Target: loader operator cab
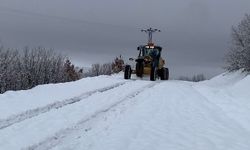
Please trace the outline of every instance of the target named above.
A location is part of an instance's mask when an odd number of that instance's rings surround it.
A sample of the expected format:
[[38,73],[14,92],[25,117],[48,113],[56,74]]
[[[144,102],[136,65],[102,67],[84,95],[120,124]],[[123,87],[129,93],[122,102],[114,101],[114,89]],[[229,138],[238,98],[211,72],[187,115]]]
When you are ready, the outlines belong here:
[[151,64],[155,66],[158,66],[159,64],[159,60],[161,56],[161,52],[162,48],[159,46],[149,45],[145,45],[143,46],[139,46],[137,49],[139,50],[139,54],[138,59],[135,60],[138,62],[144,62],[146,64]]
[[137,57],[142,58],[146,56],[150,56],[150,57],[159,59],[161,55],[161,50],[163,49],[159,46],[151,46],[145,45],[147,46],[140,46],[137,48],[139,51],[139,56]]

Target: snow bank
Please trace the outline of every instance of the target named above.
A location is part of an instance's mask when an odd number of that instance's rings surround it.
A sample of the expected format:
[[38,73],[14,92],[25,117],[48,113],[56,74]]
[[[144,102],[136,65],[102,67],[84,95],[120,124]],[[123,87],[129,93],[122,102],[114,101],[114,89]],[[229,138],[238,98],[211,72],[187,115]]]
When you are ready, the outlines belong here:
[[219,107],[232,119],[239,123],[240,124],[242,128],[244,128],[250,132],[250,98],[250,91],[249,93],[250,85],[250,75],[245,75],[247,74],[239,72],[227,73],[225,73],[214,78],[210,80],[199,83],[195,85],[194,86],[197,91],[198,91],[212,103],[216,104]]
[[100,77],[85,78],[81,80],[73,82],[55,84],[41,85],[38,86],[29,90],[17,91],[9,91],[3,94],[0,94],[0,120],[9,117],[9,116],[18,114],[28,110],[47,105],[54,102],[63,100],[68,99],[79,96],[84,93],[115,84],[115,83],[124,82],[124,80],[117,78],[113,78],[109,76],[98,76]]
[[207,80],[200,82],[200,84],[202,83],[203,85],[217,87],[224,87],[232,85],[240,81],[246,77],[246,73],[242,73],[241,71],[236,71],[238,72],[226,72],[219,75],[209,80]]
[[141,91],[143,87],[147,86],[149,83],[142,81],[140,82],[128,82],[121,87],[112,89],[104,92],[100,92],[93,95],[83,100],[73,104],[63,107],[59,109],[55,109],[43,114],[37,116],[23,121],[19,123],[14,124],[11,126],[0,131],[0,149],[18,149],[27,147],[31,145],[36,144],[44,140],[53,141],[55,134],[60,134],[65,129],[74,127],[77,124],[83,122],[83,123],[93,118],[99,114],[104,112],[113,107],[119,103],[136,94],[135,91]]
[[250,87],[249,89],[250,85],[250,75],[247,76],[238,82],[233,86],[231,90],[232,90],[232,94],[233,93],[240,98],[244,98],[244,97],[248,99],[248,103],[250,103]]
[[[223,92],[228,95],[238,100],[241,99],[241,100],[244,99],[246,100],[246,103],[250,104],[250,94],[249,90],[250,82],[250,75],[245,74],[247,73],[243,73],[240,71],[236,71],[238,72],[224,73],[215,77],[210,80],[204,81],[197,84],[202,86],[209,87],[212,89],[217,91],[218,92]],[[203,88],[205,87],[200,87]]]

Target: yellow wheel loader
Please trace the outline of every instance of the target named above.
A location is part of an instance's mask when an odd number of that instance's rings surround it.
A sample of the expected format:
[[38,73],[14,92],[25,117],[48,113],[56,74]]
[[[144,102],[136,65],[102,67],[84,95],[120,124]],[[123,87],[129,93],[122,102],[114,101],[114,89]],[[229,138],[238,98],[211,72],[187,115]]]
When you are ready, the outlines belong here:
[[139,52],[139,54],[137,58],[135,59],[131,58],[128,60],[133,61],[137,62],[136,63],[136,66],[134,71],[129,64],[125,66],[124,75],[124,79],[130,79],[132,73],[135,73],[137,77],[141,77],[141,78],[145,75],[149,75],[151,81],[155,81],[158,77],[159,78],[162,80],[168,80],[169,78],[169,69],[164,67],[165,63],[165,61],[161,56],[162,47],[154,45],[154,44],[152,41],[152,33],[160,30],[150,28],[150,29],[145,30],[141,30],[149,34],[149,40],[147,45],[143,45],[138,47],[137,49]]

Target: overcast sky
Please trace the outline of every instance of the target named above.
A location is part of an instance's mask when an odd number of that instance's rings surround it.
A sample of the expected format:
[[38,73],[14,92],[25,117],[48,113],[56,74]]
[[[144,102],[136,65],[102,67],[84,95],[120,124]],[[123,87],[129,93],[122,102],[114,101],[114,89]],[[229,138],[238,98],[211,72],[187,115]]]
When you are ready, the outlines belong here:
[[150,27],[161,29],[163,31],[154,35],[154,40],[156,44],[163,47],[163,56],[167,61],[171,76],[176,78],[180,76],[190,76],[194,74],[203,73],[210,77],[223,72],[222,68],[224,65],[223,58],[230,44],[230,34],[232,25],[236,25],[243,17],[245,13],[250,13],[250,0],[0,0],[0,41],[5,47],[20,48],[27,46],[41,46],[54,49],[68,55],[75,63],[81,66],[89,66],[94,63],[99,62],[109,62],[116,56],[122,54],[126,59],[137,55],[136,47],[146,43],[147,39],[145,33],[141,33],[139,29],[144,29]]

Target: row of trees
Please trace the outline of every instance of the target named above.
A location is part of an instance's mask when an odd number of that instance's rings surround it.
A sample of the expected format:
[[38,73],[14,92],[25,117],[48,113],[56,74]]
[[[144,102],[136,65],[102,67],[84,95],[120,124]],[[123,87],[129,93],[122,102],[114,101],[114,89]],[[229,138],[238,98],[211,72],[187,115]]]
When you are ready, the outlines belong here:
[[207,79],[205,78],[204,74],[197,74],[199,75],[195,75],[192,77],[187,77],[183,76],[179,77],[178,81],[179,80],[187,81],[198,82],[203,81]]
[[226,60],[227,64],[226,69],[229,71],[234,71],[241,70],[246,72],[250,72],[250,15],[246,14],[242,21],[240,22],[238,26],[232,28],[232,42],[229,53],[226,56]]
[[85,77],[90,77],[102,75],[110,75],[116,73],[118,73],[123,70],[124,62],[123,58],[121,57],[123,56],[118,56],[120,57],[116,57],[113,61],[114,62],[101,64],[97,63],[92,65],[90,69],[86,72],[84,74]]
[[57,53],[51,49],[47,49],[42,47],[34,48],[31,49],[27,47],[20,51],[13,49],[6,49],[0,46],[0,93],[10,90],[22,90],[29,89],[37,85],[44,84],[53,83],[57,83],[73,81],[77,80],[83,77],[89,77],[101,75],[109,75],[120,72],[123,68],[124,62],[122,57],[116,57],[111,63],[99,64],[93,64],[91,68],[84,72],[79,67],[75,67],[67,57]]
[[27,47],[21,52],[17,50],[11,49],[4,49],[2,46],[0,49],[0,93],[3,93],[8,90],[21,90],[28,89],[40,84],[56,83],[63,82],[73,81],[79,79],[83,70],[76,70],[75,67],[66,57],[56,53],[53,50],[40,47],[31,49]]

